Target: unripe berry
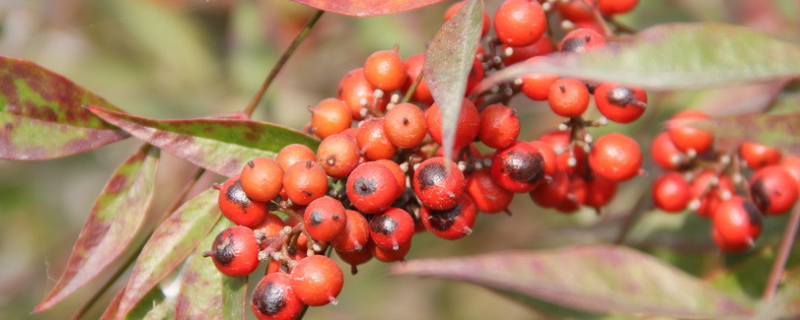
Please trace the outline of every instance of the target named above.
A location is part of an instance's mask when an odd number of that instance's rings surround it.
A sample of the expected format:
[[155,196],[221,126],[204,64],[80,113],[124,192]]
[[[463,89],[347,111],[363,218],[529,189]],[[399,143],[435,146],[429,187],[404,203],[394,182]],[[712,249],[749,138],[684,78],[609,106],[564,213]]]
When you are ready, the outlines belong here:
[[389,140],[385,131],[384,118],[369,118],[362,123],[357,134],[356,139],[358,146],[367,160],[386,159],[391,159],[397,152],[397,147]]
[[263,157],[259,157],[248,162],[244,167],[240,176],[241,187],[248,197],[253,200],[263,202],[268,202],[275,198],[280,192],[283,187],[283,179],[284,171],[278,162],[271,158]]
[[353,119],[351,110],[343,101],[332,98],[321,100],[311,111],[312,114],[310,123],[312,132],[318,137],[323,139],[332,134],[339,133],[350,127]]
[[364,74],[367,81],[376,88],[384,91],[389,92],[401,89],[405,83],[407,76],[405,65],[402,58],[394,51],[384,50],[386,51],[377,51],[372,54],[366,59],[364,67]]
[[551,84],[548,96],[548,101],[551,108],[557,115],[564,117],[580,117],[588,107],[590,96],[589,92],[585,84],[575,79],[565,78],[557,80]]
[[285,173],[283,182],[288,198],[294,203],[300,205],[307,205],[313,201],[325,195],[328,185],[328,178],[323,168],[314,159],[296,163],[291,166]]

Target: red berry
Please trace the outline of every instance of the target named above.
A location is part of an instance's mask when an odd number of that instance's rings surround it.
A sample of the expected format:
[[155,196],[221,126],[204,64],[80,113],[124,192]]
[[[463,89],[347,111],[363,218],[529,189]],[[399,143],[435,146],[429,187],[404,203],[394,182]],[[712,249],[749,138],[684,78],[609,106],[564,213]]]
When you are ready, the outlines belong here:
[[284,171],[278,162],[271,158],[263,157],[259,157],[248,162],[244,167],[240,176],[241,187],[250,199],[257,201],[266,202],[270,201],[278,195],[283,187],[283,179]]
[[385,131],[384,118],[369,118],[362,123],[357,134],[356,139],[358,145],[367,160],[388,159],[393,157],[397,152],[397,147],[389,140]]
[[600,176],[595,176],[586,180],[586,199],[583,204],[589,206],[596,208],[604,206],[614,198],[617,188],[617,183],[606,179]]
[[675,172],[666,172],[657,178],[652,188],[652,194],[655,205],[660,209],[667,212],[680,212],[686,209],[686,207],[691,199],[690,186],[682,174]]
[[384,129],[386,136],[391,143],[399,148],[410,149],[419,145],[425,137],[428,131],[426,118],[424,112],[418,107],[409,103],[400,103],[389,109],[384,118]]
[[401,89],[405,83],[408,75],[403,60],[396,51],[383,50],[385,51],[377,51],[372,54],[366,59],[364,67],[364,74],[367,81],[376,88],[384,91],[389,92]]
[[714,215],[713,222],[713,228],[718,234],[718,241],[725,245],[723,248],[733,251],[742,251],[753,246],[755,239],[759,236],[762,226],[762,214],[751,201],[745,199],[739,196],[733,196],[719,205]]
[[239,178],[239,174],[230,178],[219,187],[218,205],[223,215],[232,222],[238,225],[250,227],[256,226],[264,220],[265,215],[269,212],[267,202],[252,201],[243,190]]
[[[555,81],[559,79],[558,74],[538,73],[530,73],[522,76],[522,80],[521,91],[529,98],[533,100],[540,101],[548,100],[549,98],[550,89]],[[534,57],[525,61],[530,64],[542,61],[546,61],[548,57]]]
[[639,1],[637,0],[598,0],[597,3],[598,9],[605,15],[610,15],[617,14],[626,13],[630,11],[635,8]]
[[784,156],[779,164],[779,165],[785,169],[786,169],[789,174],[794,178],[796,182],[800,185],[800,157],[792,156]]
[[[444,15],[444,21],[449,20],[463,5],[466,1],[460,1],[451,5],[446,11]],[[489,30],[491,22],[488,13],[484,8],[483,12],[481,36],[485,36]]]
[[326,196],[312,201],[306,208],[304,215],[304,226],[310,236],[317,240],[327,242],[332,240],[339,236],[345,229],[347,222],[347,215],[344,207],[339,200]]
[[585,203],[587,196],[587,185],[584,179],[580,176],[571,176],[569,179],[569,192],[564,200],[555,207],[556,210],[562,213],[569,214],[573,213],[580,209],[581,205]]
[[454,240],[462,238],[470,234],[476,218],[477,213],[475,205],[468,195],[464,195],[456,206],[452,208],[444,210],[435,210],[422,206],[420,213],[422,222],[429,231],[438,237],[450,240]]
[[[472,143],[479,133],[480,127],[480,115],[472,101],[464,98],[457,121],[455,137],[453,147],[455,149],[461,149]],[[434,103],[427,111],[427,125],[431,138],[440,145],[443,145],[443,130],[442,132],[443,120],[438,105]]]
[[332,134],[321,141],[317,153],[317,161],[328,175],[336,179],[340,179],[346,177],[359,163],[361,157],[361,153],[355,139],[349,136],[342,134]]
[[756,207],[764,213],[770,215],[775,215],[785,213],[794,205],[798,198],[798,184],[787,170],[780,166],[773,165],[761,168],[750,178],[750,191]]
[[307,146],[299,144],[291,144],[282,148],[277,155],[275,159],[281,166],[285,173],[292,165],[298,162],[310,160],[311,161],[316,161],[316,156],[313,150],[312,150]]
[[570,1],[560,1],[556,2],[557,8],[560,15],[564,18],[573,22],[593,20],[594,16],[593,12],[594,6],[592,2],[594,0],[572,0]]
[[616,133],[612,133],[601,137],[595,142],[589,155],[589,165],[595,174],[609,180],[619,182],[626,181],[636,176],[640,170],[642,159],[641,149],[635,140],[622,134]]
[[611,121],[619,123],[629,123],[634,121],[640,117],[644,112],[647,104],[647,97],[645,92],[640,88],[625,86],[611,82],[604,82],[595,88],[594,95],[595,101],[599,112]]
[[[676,123],[672,123],[668,130],[670,138],[678,150],[688,154],[701,154],[709,150],[714,140],[714,135],[710,132]],[[671,119],[671,121],[679,120],[683,121],[692,120],[703,120],[711,118],[701,111],[687,110],[674,115]]]
[[547,21],[544,11],[541,6],[537,1],[522,0],[506,0],[500,6],[495,13],[494,20],[494,26],[499,40],[504,43],[513,46],[525,46],[533,43],[543,36],[547,26]]
[[268,274],[261,279],[256,286],[253,291],[251,299],[251,309],[255,315],[260,320],[290,320],[298,318],[304,307],[303,303],[297,298],[290,283],[291,283],[289,274],[278,272]]
[[563,78],[565,79],[559,79],[552,83],[549,90],[548,101],[551,108],[557,115],[564,117],[580,117],[588,107],[590,95],[586,86],[582,82],[575,79]]
[[376,88],[366,79],[364,69],[358,68],[351,71],[343,77],[338,86],[337,91],[336,98],[345,102],[350,109],[354,120],[363,120],[367,113],[365,109],[370,105],[379,110],[385,110],[388,103],[388,98],[385,94],[383,97],[376,99],[374,93]]
[[565,172],[559,170],[555,172],[550,181],[542,184],[529,193],[531,199],[539,206],[545,208],[552,208],[556,207],[566,199],[570,190],[570,180]]
[[366,214],[374,214],[386,210],[397,198],[399,194],[397,181],[390,169],[386,166],[377,162],[367,162],[358,166],[349,176],[346,183],[346,192],[348,197],[354,206],[360,211]]
[[303,303],[312,306],[322,306],[334,301],[342,289],[344,280],[341,268],[331,259],[322,255],[313,255],[301,260],[292,270],[290,275],[291,281],[291,286],[298,299]]
[[524,141],[519,141],[504,149],[496,151],[492,159],[491,171],[491,175],[494,181],[502,187],[510,191],[519,193],[532,191],[544,180],[545,172],[545,167],[544,156],[540,149]]
[[519,135],[520,129],[520,120],[515,111],[505,105],[499,104],[493,104],[486,107],[480,114],[480,128],[478,138],[487,146],[496,149],[501,149],[510,145],[516,141]]
[[559,51],[563,52],[580,54],[589,51],[605,46],[606,42],[604,37],[594,30],[587,28],[579,28],[569,32],[562,40],[559,44]]
[[365,248],[370,238],[369,227],[369,223],[361,213],[353,210],[346,210],[347,220],[345,228],[331,243],[331,244],[337,251],[346,252],[361,250]]
[[526,46],[517,46],[515,47],[504,44],[501,47],[501,52],[505,53],[507,52],[512,54],[506,56],[503,61],[506,66],[509,66],[516,63],[524,61],[537,56],[546,55],[555,51],[552,43],[549,37],[545,34],[534,43]]
[[375,246],[368,243],[367,242],[366,246],[358,250],[344,252],[344,251],[335,250],[337,254],[343,262],[351,265],[351,274],[355,275],[358,271],[357,266],[365,263],[369,261],[373,258],[372,252],[370,250],[369,246]]
[[495,183],[491,176],[490,170],[487,167],[486,169],[475,171],[468,176],[467,181],[466,192],[472,199],[479,211],[492,214],[502,212],[507,209],[514,197],[514,193],[506,189]]
[[368,242],[368,248],[373,257],[379,261],[388,263],[391,262],[402,261],[407,254],[410,250],[411,246],[411,242],[409,242],[405,245],[400,247],[398,250],[394,250],[384,249],[379,246],[375,245],[373,241]]
[[[465,178],[454,162],[445,159],[441,157],[433,157],[422,162],[415,171],[412,181],[413,188],[417,196],[421,201],[424,206],[439,210],[446,210],[455,207],[459,202],[465,191]],[[449,162],[449,173],[446,168],[445,161]]]
[[203,254],[204,257],[211,257],[216,268],[222,273],[228,276],[235,277],[239,277],[246,276],[253,272],[259,265],[259,246],[252,230],[246,227],[238,226],[234,226],[226,229],[218,234],[212,244],[211,250]]
[[409,213],[402,209],[396,208],[389,208],[384,213],[373,216],[369,223],[370,231],[370,235],[375,244],[385,250],[398,250],[403,246],[410,242],[414,233],[415,228],[415,224],[413,219]]
[[350,127],[352,122],[352,113],[347,105],[343,101],[332,98],[328,98],[318,103],[318,105],[311,110],[312,115],[310,124],[312,132],[318,137],[323,139],[332,134],[339,133]]
[[656,164],[662,168],[668,170],[678,170],[687,164],[689,160],[686,155],[679,150],[677,148],[669,137],[669,133],[665,131],[658,134],[654,139],[651,146],[651,156]]
[[692,180],[691,191],[691,198],[699,200],[698,206],[694,211],[698,214],[705,217],[712,218],[718,207],[722,202],[735,192],[735,188],[730,178],[726,174],[718,175],[711,171],[703,171]]
[[[421,53],[410,56],[405,60],[406,68],[408,72],[408,78],[403,90],[408,90],[412,84],[415,82],[422,72],[425,57],[424,53]],[[415,90],[412,95],[412,100],[424,104],[429,104],[433,103],[433,98],[424,76],[420,80]]]
[[756,170],[769,165],[775,165],[780,162],[782,155],[780,150],[760,144],[747,141],[745,141],[740,144],[739,150],[739,154],[746,162],[750,168]]
[[314,159],[296,163],[289,167],[284,176],[283,184],[288,197],[294,204],[303,205],[307,205],[313,201],[325,195],[327,191],[328,183],[327,175],[324,169]]

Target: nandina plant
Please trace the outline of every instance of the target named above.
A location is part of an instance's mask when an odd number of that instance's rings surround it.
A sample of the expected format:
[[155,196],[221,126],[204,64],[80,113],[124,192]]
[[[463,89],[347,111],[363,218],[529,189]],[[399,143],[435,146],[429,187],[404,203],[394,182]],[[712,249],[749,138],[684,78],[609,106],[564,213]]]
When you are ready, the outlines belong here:
[[[39,161],[81,154],[124,139],[142,141],[111,175],[92,208],[66,262],[55,267],[64,272],[32,311],[44,318],[69,301],[70,318],[133,319],[302,319],[306,314],[339,308],[346,318],[370,317],[350,311],[375,303],[372,299],[398,300],[401,295],[369,295],[370,301],[348,297],[348,283],[360,278],[359,270],[385,264],[392,276],[442,278],[482,286],[511,301],[521,302],[533,316],[585,318],[790,318],[800,316],[800,251],[793,246],[800,220],[800,167],[795,77],[800,76],[800,46],[781,40],[795,35],[780,28],[754,31],[749,11],[730,24],[708,22],[656,24],[638,30],[621,21],[646,5],[634,0],[505,0],[492,7],[480,0],[467,0],[440,6],[437,1],[296,1],[315,9],[240,112],[168,120],[146,117],[111,103],[72,81],[29,60],[0,56],[0,160]],[[426,50],[402,55],[403,43],[371,52],[355,52],[343,46],[341,54],[362,56],[361,63],[344,72],[316,104],[308,107],[307,125],[293,129],[257,119],[256,110],[275,79],[322,19],[335,14],[353,18],[395,14],[413,10],[410,15],[436,11],[444,16],[438,31],[421,40]],[[165,211],[154,217],[147,213],[163,187],[158,178],[162,151],[189,162],[195,171]],[[771,4],[751,1],[736,10],[755,10],[789,29],[799,26]],[[443,251],[426,250],[434,241],[439,248],[462,242],[469,251],[438,257]],[[325,61],[303,61],[316,64],[317,72],[325,73]],[[492,224],[503,231],[485,237]]]

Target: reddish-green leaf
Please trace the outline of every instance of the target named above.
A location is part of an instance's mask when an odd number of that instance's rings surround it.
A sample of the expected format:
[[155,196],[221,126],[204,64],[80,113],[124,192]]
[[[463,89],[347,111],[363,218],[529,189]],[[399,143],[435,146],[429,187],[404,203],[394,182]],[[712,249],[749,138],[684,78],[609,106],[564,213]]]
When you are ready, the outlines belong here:
[[539,72],[556,73],[564,76],[603,81],[612,81],[633,84],[652,89],[695,89],[706,86],[715,86],[800,76],[800,47],[748,28],[712,22],[698,23],[677,23],[657,25],[641,32],[630,43],[610,44],[605,48],[578,55],[561,55],[540,63],[515,65],[493,74],[484,81],[476,90],[483,91],[500,82],[507,81],[528,73]]
[[668,121],[666,126],[681,125],[688,125],[713,132],[717,139],[718,146],[724,150],[734,150],[740,142],[747,140],[778,148],[795,154],[800,153],[800,137],[798,133],[800,129],[800,113],[789,113],[787,114],[743,114],[713,118],[709,120],[673,121]]
[[247,283],[248,277],[223,277],[222,300],[223,314],[227,319],[236,320],[246,320],[248,302],[247,297]]
[[244,295],[246,291],[246,286],[237,286],[224,278],[228,278],[217,270],[210,258],[203,258],[202,253],[209,250],[216,235],[224,229],[234,224],[225,219],[220,219],[217,224],[204,239],[191,257],[182,277],[180,291],[177,297],[175,309],[175,319],[233,319],[236,315],[226,313],[237,308],[225,304],[234,303],[240,299],[226,295]]
[[30,61],[0,56],[0,159],[13,160],[39,160],[55,158],[83,152],[126,138],[127,134],[108,124],[80,106],[90,104],[102,106],[110,110],[121,111],[100,97],[65,78]]
[[112,111],[94,106],[88,106],[90,111],[134,136],[197,165],[226,176],[231,176],[240,172],[244,164],[254,158],[262,156],[274,157],[286,144],[299,143],[316,148],[318,140],[294,130],[264,122],[249,120],[201,118],[197,119],[165,120],[150,119]]
[[465,258],[433,259],[412,261],[392,266],[392,273],[398,275],[413,275],[444,278],[473,283],[503,292],[526,296],[538,300],[588,312],[603,314],[624,314],[644,316],[661,316],[685,318],[714,318],[729,317],[746,314],[749,310],[695,278],[648,255],[621,246],[580,246],[540,252],[503,252]]
[[185,203],[158,227],[145,245],[134,266],[124,296],[121,300],[118,314],[127,315],[146,294],[185,260],[219,219],[221,214],[218,208],[217,201],[218,190],[209,189]]
[[433,39],[426,51],[423,73],[432,95],[442,115],[443,146],[446,158],[451,158],[452,149],[457,121],[463,99],[465,95],[467,79],[473,64],[477,47],[481,33],[483,5],[482,0],[468,0],[453,16],[444,23]]
[[115,296],[109,304],[99,320],[105,320],[128,319],[133,320],[137,319],[160,320],[172,319],[173,315],[175,299],[165,296],[163,291],[159,288],[155,288],[149,292],[140,301],[131,312],[126,315],[118,314],[118,308],[127,287],[124,286]]
[[340,14],[352,16],[365,17],[392,14],[411,10],[431,5],[439,2],[443,0],[347,0],[292,0],[317,9]]
[[159,149],[146,145],[130,157],[114,172],[91,210],[71,254],[64,272],[48,296],[35,308],[34,312],[44,311],[70,295],[93,279],[124,253],[141,227],[154,193],[155,178],[159,155]]

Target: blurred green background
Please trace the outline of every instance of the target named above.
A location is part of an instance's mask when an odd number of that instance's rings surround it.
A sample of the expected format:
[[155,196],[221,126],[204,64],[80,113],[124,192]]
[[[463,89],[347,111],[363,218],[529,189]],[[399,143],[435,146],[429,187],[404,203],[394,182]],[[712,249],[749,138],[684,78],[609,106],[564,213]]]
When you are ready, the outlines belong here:
[[[127,0],[105,1],[71,0],[0,0],[0,54],[31,60],[67,77],[130,113],[155,118],[187,118],[242,111],[280,54],[314,10],[288,0]],[[32,315],[30,311],[48,293],[60,275],[87,214],[110,173],[141,143],[131,138],[84,154],[43,162],[0,162],[0,319],[64,319],[74,311],[80,298],[68,300],[51,310]],[[355,18],[326,13],[274,83],[252,118],[300,129],[310,119],[306,107],[333,95],[340,78],[350,70],[361,66],[370,53],[398,45],[403,58],[422,51],[442,22],[443,11],[453,0],[405,13],[369,18]],[[438,280],[386,277],[388,265],[374,261],[361,267],[358,276],[347,276],[339,305],[310,309],[305,319],[531,319],[545,316],[479,287]],[[536,208],[525,194],[518,195],[512,209],[514,217],[481,215],[471,236],[453,243],[425,233],[416,237],[409,258],[457,256],[502,250],[551,247],[580,243],[612,242],[624,219],[652,175],[622,185],[616,200],[600,216],[590,209],[568,216]],[[788,39],[796,39],[797,3],[792,1],[642,0],[638,9],[617,19],[639,30],[662,22],[716,20],[742,23]],[[690,272],[703,273],[717,263],[707,255],[671,260],[680,250],[662,244],[683,243],[702,253],[711,251],[707,222],[692,217],[649,214],[631,235],[637,243]],[[677,109],[687,108],[698,93],[678,94],[651,94],[651,110],[636,124],[627,126],[611,125],[595,132],[625,131],[637,137],[646,149],[647,139],[660,129],[657,124]],[[153,213],[161,214],[194,172],[192,165],[163,152]],[[522,139],[531,140],[561,122],[545,106],[519,97],[512,102],[524,120]],[[96,318],[111,297],[106,295],[84,318]],[[195,193],[222,178],[209,175],[198,183]],[[765,3],[773,10],[761,15],[757,9]],[[500,1],[485,1],[490,14]]]

